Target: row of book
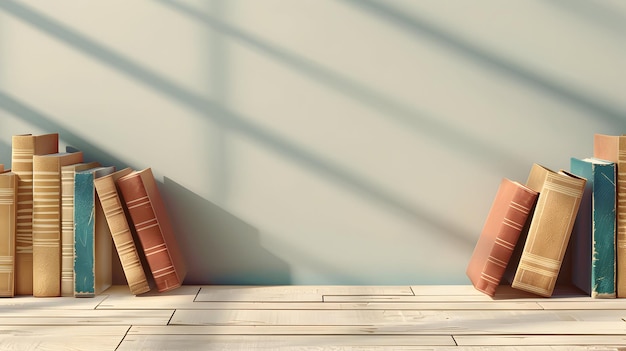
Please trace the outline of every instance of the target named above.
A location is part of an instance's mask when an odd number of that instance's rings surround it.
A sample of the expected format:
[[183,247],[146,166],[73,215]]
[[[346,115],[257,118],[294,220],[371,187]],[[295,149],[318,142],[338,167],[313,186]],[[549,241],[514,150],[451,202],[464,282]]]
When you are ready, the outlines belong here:
[[72,296],[81,297],[94,297],[112,285],[113,257],[116,251],[131,293],[140,294],[150,291],[155,286],[159,293],[181,287],[186,274],[186,266],[161,195],[151,169],[135,170],[128,168],[117,170],[112,166],[103,166],[98,162],[84,162],[83,153],[77,149],[59,153],[59,134],[53,133],[40,135],[14,135],[12,139],[10,170],[0,164],[0,296],[31,295],[38,297]]
[[[594,134],[593,156],[586,158],[571,158],[569,170],[554,171],[539,164],[534,164],[525,184],[505,178],[501,182],[465,272],[476,289],[490,296],[495,296],[498,285],[509,284],[514,288],[546,297],[552,296],[560,273],[569,272],[568,282],[594,298],[626,297],[626,135]],[[571,259],[568,269],[562,269],[567,253]]]

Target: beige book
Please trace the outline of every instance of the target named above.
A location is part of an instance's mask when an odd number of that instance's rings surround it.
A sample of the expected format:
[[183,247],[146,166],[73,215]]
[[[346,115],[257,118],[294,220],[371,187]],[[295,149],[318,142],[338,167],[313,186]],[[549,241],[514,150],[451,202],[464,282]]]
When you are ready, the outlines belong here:
[[15,290],[15,245],[16,223],[17,190],[18,184],[17,175],[9,170],[5,171],[2,169],[0,172],[0,296],[9,297],[14,296]]
[[49,154],[58,152],[58,134],[54,134],[32,135],[13,135],[12,140],[12,164],[11,169],[18,177],[17,211],[16,230],[15,280],[15,295],[33,295],[33,253],[32,230],[33,196],[33,155]]
[[525,186],[539,193],[535,210],[530,225],[519,263],[511,287],[548,297],[552,295],[568,244],[584,190],[586,180],[565,171],[556,172],[534,163]]
[[137,295],[150,291],[149,283],[139,255],[138,249],[132,234],[128,216],[125,211],[116,186],[116,180],[132,172],[131,168],[126,168],[112,174],[101,177],[94,180],[94,185],[113,239],[113,242],[120,260],[125,277],[130,289],[131,293]]
[[98,162],[89,162],[69,165],[61,167],[61,262],[61,296],[74,296],[74,200],[74,176],[76,172],[96,167],[100,165]]
[[46,155],[33,155],[33,295],[37,297],[47,297],[60,296],[61,292],[61,167],[83,162],[83,155],[81,151],[72,153],[58,153]]

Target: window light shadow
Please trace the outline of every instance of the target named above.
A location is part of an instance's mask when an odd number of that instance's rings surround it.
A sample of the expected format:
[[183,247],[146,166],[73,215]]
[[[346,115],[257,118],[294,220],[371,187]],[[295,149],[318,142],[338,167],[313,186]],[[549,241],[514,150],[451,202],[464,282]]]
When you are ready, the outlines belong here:
[[413,14],[409,15],[401,10],[376,0],[341,0],[345,3],[369,13],[396,26],[421,39],[426,38],[444,48],[465,58],[486,69],[490,70],[539,92],[544,93],[563,102],[591,113],[590,118],[595,118],[599,117],[613,124],[622,125],[626,119],[626,111],[594,98],[578,91],[573,87],[566,86],[541,75],[519,64],[503,58],[498,55],[461,38],[430,22]]
[[[355,192],[374,202],[385,206],[414,222],[420,222],[441,230],[449,236],[450,244],[469,249],[474,246],[474,234],[464,228],[451,223],[445,218],[441,218],[424,206],[420,207],[390,194],[377,186],[339,166],[325,160],[252,122],[246,118],[209,99],[193,93],[185,89],[96,42],[25,6],[12,1],[0,1],[0,8],[42,31],[52,36],[97,60],[110,66],[172,99],[184,105],[202,117],[209,118],[224,127],[242,134],[291,161],[307,168],[347,189]],[[76,147],[90,146],[77,136],[61,126],[52,123],[50,119],[18,102],[2,92],[0,103],[20,117],[28,119],[35,123],[40,123],[39,117],[43,117],[42,127],[54,129],[69,136],[69,142],[78,140]],[[119,164],[119,160],[112,160],[111,165]],[[102,162],[109,162],[106,158]]]

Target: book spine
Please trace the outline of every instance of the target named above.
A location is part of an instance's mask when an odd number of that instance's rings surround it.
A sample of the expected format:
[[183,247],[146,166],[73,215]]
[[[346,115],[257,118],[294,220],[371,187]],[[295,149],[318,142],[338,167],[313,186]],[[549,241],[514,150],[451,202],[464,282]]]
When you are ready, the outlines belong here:
[[74,261],[73,268],[75,285],[73,290],[74,296],[81,297],[91,297],[95,296],[95,267],[94,269],[95,255],[94,237],[95,229],[95,202],[93,183],[93,173],[89,172],[77,172],[74,177],[74,192],[75,196],[74,205]]
[[519,264],[511,287],[548,297],[552,295],[572,230],[574,221],[579,208],[585,185],[585,179],[555,173],[550,171],[546,171],[540,193]]
[[15,293],[15,254],[16,222],[17,190],[18,185],[17,176],[13,173],[9,173],[0,174],[0,244],[0,274],[0,296],[7,297],[12,297]]
[[604,165],[596,164],[591,178],[593,182],[592,195],[592,240],[593,248],[591,274],[592,289],[591,293],[592,297],[608,298],[612,298],[616,297],[616,204],[616,168],[614,163]]
[[127,281],[132,294],[141,294],[149,291],[150,289],[128,222],[113,177],[104,177],[95,180],[95,186],[115,246]]
[[182,281],[179,278],[167,247],[159,221],[155,213],[149,196],[139,172],[122,178],[118,182],[118,183],[140,242],[158,291],[161,292],[173,289],[182,285]]
[[617,231],[616,235],[617,247],[617,273],[618,275],[617,280],[618,286],[617,297],[626,297],[626,136],[619,136],[617,168],[617,188],[616,192],[617,198],[616,202],[617,204]]
[[39,297],[47,297],[60,296],[61,266],[61,252],[60,213],[61,179],[60,168],[55,158],[45,159],[34,156],[33,171],[33,295]]
[[61,178],[61,256],[61,296],[73,296],[74,290],[74,199],[74,168],[63,167]]

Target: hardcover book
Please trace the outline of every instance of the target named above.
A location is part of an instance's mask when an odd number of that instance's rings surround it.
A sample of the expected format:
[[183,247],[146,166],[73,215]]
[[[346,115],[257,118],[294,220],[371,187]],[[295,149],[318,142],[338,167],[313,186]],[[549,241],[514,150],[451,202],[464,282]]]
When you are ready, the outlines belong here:
[[53,134],[33,135],[29,134],[12,136],[12,143],[11,168],[18,178],[17,213],[16,229],[15,282],[15,295],[33,295],[33,235],[32,231],[33,209],[33,156],[56,153],[58,152],[58,134]]
[[538,193],[517,182],[504,178],[501,182],[494,200],[468,265],[466,273],[476,289],[490,296],[494,296],[497,287],[500,283],[510,259],[514,248],[537,199]]
[[617,266],[616,271],[617,293],[617,297],[626,297],[626,135],[617,136],[600,134],[594,134],[594,157],[615,163],[617,168],[616,191],[616,222],[616,256]]
[[89,163],[81,163],[62,167],[61,172],[61,247],[62,254],[61,267],[61,296],[74,296],[74,176],[75,172],[99,166],[99,162],[91,162]]
[[99,167],[76,172],[74,177],[75,197],[74,221],[75,225],[74,236],[74,280],[75,284],[74,297],[94,297],[112,285],[112,238],[100,202],[96,198],[94,180],[114,172],[114,167],[109,167]]
[[33,288],[33,296],[40,297],[51,297],[60,296],[61,292],[61,225],[60,221],[61,209],[61,167],[83,162],[83,152],[74,153],[58,153],[46,155],[33,155],[33,162]]
[[542,296],[548,297],[552,295],[568,244],[584,190],[586,180],[563,170],[556,172],[537,164],[533,164],[526,186],[539,193],[527,236],[512,284],[513,288],[530,292]]
[[181,287],[186,273],[186,267],[174,232],[170,222],[169,215],[165,207],[151,169],[148,168],[140,171],[135,171],[121,178],[117,182],[140,242],[158,291],[162,292]]
[[616,172],[615,163],[592,158],[571,158],[571,172],[587,180],[577,217],[573,229],[571,241],[574,260],[572,260],[573,270],[572,283],[583,291],[595,298],[616,298],[615,278],[616,274],[616,249],[615,245],[616,225],[616,188],[615,184]]
[[9,170],[0,170],[0,296],[5,297],[12,297],[15,293],[15,247],[16,225],[17,191],[18,185],[18,180],[17,175]]
[[116,180],[132,172],[131,168],[126,168],[112,174],[103,176],[94,180],[96,191],[100,202],[118,255],[131,293],[137,295],[150,291],[150,287],[132,234],[130,225],[116,186]]

